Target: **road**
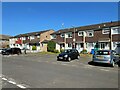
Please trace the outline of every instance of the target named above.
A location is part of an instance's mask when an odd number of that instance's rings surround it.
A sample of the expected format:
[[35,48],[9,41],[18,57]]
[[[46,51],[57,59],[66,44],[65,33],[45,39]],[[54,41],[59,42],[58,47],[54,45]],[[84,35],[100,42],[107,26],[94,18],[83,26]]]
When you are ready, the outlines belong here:
[[[113,68],[108,66],[107,67],[103,66],[98,66],[90,65],[87,63],[91,61],[91,58],[87,57],[86,58],[82,57],[78,60],[74,60],[70,62],[62,61],[56,61],[56,55],[45,55],[39,54],[41,55],[33,55],[7,56],[3,56],[2,59],[2,72],[3,88],[24,88],[22,89],[29,88],[118,88],[118,69],[117,67]],[[3,84],[5,83],[10,83],[8,84]],[[11,84],[13,85],[8,85]]]

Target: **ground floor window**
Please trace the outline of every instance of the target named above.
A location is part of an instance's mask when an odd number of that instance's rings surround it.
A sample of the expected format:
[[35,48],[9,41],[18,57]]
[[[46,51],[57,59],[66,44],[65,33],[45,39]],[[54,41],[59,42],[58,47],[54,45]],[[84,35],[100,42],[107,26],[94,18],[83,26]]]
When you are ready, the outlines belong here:
[[68,43],[68,47],[72,47],[72,44],[70,43]]

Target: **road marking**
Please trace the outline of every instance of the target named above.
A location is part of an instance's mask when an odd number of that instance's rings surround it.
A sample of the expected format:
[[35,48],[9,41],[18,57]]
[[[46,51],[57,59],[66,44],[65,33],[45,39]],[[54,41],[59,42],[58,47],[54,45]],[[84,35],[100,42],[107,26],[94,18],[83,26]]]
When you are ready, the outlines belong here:
[[9,81],[8,82],[15,85],[16,83],[17,82]]
[[17,86],[18,87],[24,89],[28,88],[23,85],[19,84],[18,84],[15,82],[3,77],[2,80],[7,81],[7,82]]
[[18,84],[17,86],[20,88],[24,89],[27,88],[22,85]]
[[105,69],[100,69],[100,70],[105,71],[110,71]]
[[6,78],[2,78],[2,79],[7,81],[7,79]]

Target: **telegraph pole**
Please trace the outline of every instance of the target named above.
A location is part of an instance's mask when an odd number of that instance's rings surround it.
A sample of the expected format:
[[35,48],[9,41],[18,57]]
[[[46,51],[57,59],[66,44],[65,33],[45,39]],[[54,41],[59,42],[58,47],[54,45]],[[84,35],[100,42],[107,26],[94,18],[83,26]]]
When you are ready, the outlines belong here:
[[[64,49],[66,49],[66,36],[64,32]],[[62,29],[64,29],[64,23],[62,23]]]
[[72,26],[74,29],[74,36],[73,41],[74,47],[75,49],[75,40],[76,42],[75,35],[75,28],[76,27]]
[[[111,26],[109,27],[110,31],[109,33],[110,43],[110,50],[112,50],[112,31]],[[112,20],[111,23],[112,25]]]

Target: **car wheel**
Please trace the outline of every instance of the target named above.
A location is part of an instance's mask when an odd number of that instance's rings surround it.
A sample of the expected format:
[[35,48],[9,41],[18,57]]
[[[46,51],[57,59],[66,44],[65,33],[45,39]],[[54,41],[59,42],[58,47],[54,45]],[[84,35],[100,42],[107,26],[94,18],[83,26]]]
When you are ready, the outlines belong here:
[[20,51],[17,51],[18,56],[20,53]]
[[120,61],[118,61],[118,65],[120,68]]
[[71,60],[71,58],[69,56],[68,59],[69,63]]
[[59,58],[57,58],[57,61],[59,61]]

